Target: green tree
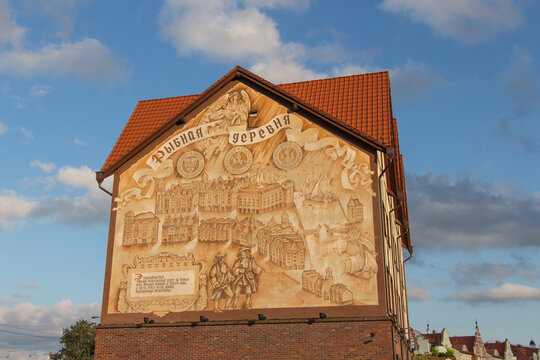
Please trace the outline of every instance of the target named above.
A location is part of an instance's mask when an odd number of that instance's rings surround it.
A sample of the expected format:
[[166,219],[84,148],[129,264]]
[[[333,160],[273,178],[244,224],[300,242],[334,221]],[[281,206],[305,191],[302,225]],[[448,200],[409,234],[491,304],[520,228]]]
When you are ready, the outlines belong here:
[[63,334],[60,340],[62,347],[57,353],[50,353],[49,355],[51,360],[89,360],[93,359],[94,355],[96,328],[96,324],[82,319],[80,319],[68,329],[63,327]]

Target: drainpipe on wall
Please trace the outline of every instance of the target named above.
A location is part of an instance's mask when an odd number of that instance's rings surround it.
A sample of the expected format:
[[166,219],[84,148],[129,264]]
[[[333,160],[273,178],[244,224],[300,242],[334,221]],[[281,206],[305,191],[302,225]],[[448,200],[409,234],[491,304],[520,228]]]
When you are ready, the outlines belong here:
[[109,191],[102,186],[102,182],[103,182],[105,178],[104,179],[103,172],[101,171],[97,171],[96,174],[96,179],[98,183],[99,188],[106,193],[111,196],[113,195],[112,192]]
[[383,201],[381,187],[381,180],[384,175],[389,168],[395,156],[395,149],[392,147],[386,147],[386,153],[389,157],[388,162],[386,166],[378,177],[379,197],[380,218],[381,232],[381,237],[383,244],[383,257],[384,277],[385,283],[386,305],[386,312],[388,316],[390,313],[389,309],[388,296],[387,272],[386,257],[386,239],[384,238],[385,228],[384,230],[385,215],[383,212]]
[[[408,309],[408,302],[406,285],[402,287],[403,296],[404,294],[404,299],[407,303],[407,313],[403,315],[405,316],[406,314],[407,322],[407,328],[402,330],[408,339],[407,345],[407,349],[408,359],[412,358],[411,357],[410,344],[411,339],[411,335],[409,332],[410,322],[409,324]],[[408,257],[403,261],[403,265],[412,258],[413,254],[413,252],[411,251]],[[405,232],[398,237],[398,239],[407,233],[408,233],[409,229],[409,225],[410,224],[406,223],[406,228]],[[403,279],[405,279],[405,266],[403,266]],[[412,250],[412,245],[411,246],[411,250]]]
[[[388,156],[388,162],[386,166],[378,177],[379,202],[381,233],[381,238],[383,245],[383,265],[385,294],[386,312],[387,316],[390,316],[389,305],[389,301],[388,284],[387,277],[388,273],[386,255],[386,242],[384,225],[385,219],[385,215],[383,212],[383,201],[381,187],[381,180],[384,175],[389,168],[393,161],[395,157],[395,149],[392,147],[387,147],[385,152]],[[396,353],[395,349],[394,332],[394,320],[392,320],[391,333],[393,358],[395,358]],[[377,163],[377,169],[379,166]],[[381,158],[384,159],[383,155]]]
[[[409,227],[408,223],[403,224],[406,225],[406,228],[404,232],[398,236],[396,240],[398,240],[402,237],[409,232]],[[412,258],[413,254],[411,251],[409,257],[403,261],[404,264]],[[412,244],[411,247],[412,249]]]
[[399,201],[399,204],[395,207],[389,211],[389,215],[393,212],[399,208],[403,205],[403,193],[402,191],[398,191],[397,197]]

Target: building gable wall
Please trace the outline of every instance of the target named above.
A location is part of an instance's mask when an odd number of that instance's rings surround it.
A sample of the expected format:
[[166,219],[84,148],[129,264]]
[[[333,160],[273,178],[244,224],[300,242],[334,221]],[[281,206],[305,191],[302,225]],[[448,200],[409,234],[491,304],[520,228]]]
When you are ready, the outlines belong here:
[[[228,238],[198,240],[197,226],[215,218],[226,218],[238,225],[248,217],[255,216],[255,220],[264,226],[286,213],[294,235],[302,241],[302,247],[294,244],[297,249],[283,251],[284,241],[275,242],[280,251],[279,261],[269,261],[265,269],[266,256],[255,248],[257,241],[252,241],[251,257],[264,271],[256,277],[257,291],[246,306],[245,289],[241,289],[235,312],[212,314],[224,319],[241,317],[245,306],[272,310],[284,317],[298,316],[294,309],[327,307],[339,314],[351,314],[350,309],[338,309],[342,304],[355,305],[353,314],[384,313],[381,246],[374,241],[379,229],[378,217],[376,152],[368,146],[349,143],[304,117],[290,111],[283,105],[240,82],[234,82],[227,86],[208,103],[200,107],[187,123],[165,134],[117,171],[114,197],[119,199],[112,216],[109,254],[102,323],[132,322],[136,313],[165,315],[164,320],[189,320],[201,312],[212,311],[212,295],[214,290],[206,281],[206,273],[215,260],[213,255],[222,250],[231,270],[242,244],[223,240]],[[169,242],[161,241],[163,227],[159,227],[158,241],[147,247],[126,248],[118,241],[123,235],[124,218],[129,211],[135,214],[151,212],[164,224],[167,216],[199,216],[184,241]],[[148,278],[156,273],[177,271],[168,267],[143,271],[135,265],[137,259],[152,258],[163,251],[177,256],[193,256],[193,263],[186,265],[195,269],[187,283],[192,287],[183,297],[183,305],[167,297],[167,290],[158,282],[137,286],[136,273]],[[314,297],[301,287],[301,270],[312,269],[324,274],[331,266],[337,283],[343,284],[350,293],[346,302]],[[231,201],[222,206],[205,207],[207,190],[211,182],[218,184],[211,189]],[[349,230],[339,240],[322,230],[321,224],[330,229],[346,226]],[[350,222],[349,203],[352,198],[356,208],[362,207],[362,217],[356,216]],[[361,265],[353,270],[339,267],[344,263]],[[127,311],[121,311],[119,303],[128,303]],[[182,290],[173,286],[171,297]],[[152,286],[162,289],[153,296]]]

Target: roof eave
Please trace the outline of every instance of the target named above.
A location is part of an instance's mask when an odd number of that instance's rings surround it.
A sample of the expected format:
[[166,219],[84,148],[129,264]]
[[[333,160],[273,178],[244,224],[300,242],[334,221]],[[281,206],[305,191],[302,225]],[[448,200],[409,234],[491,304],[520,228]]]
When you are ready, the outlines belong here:
[[106,169],[96,172],[96,179],[101,181],[111,175],[123,165],[137,154],[143,149],[172,127],[180,123],[185,123],[184,119],[186,115],[193,111],[221,89],[226,83],[237,80],[245,80],[250,81],[261,87],[290,102],[290,109],[297,107],[315,116],[323,119],[333,126],[374,148],[386,153],[390,147],[386,146],[378,141],[359,133],[357,130],[339,122],[338,120],[308,105],[291,95],[279,89],[274,85],[239,66],[237,66],[230,71],[206,90],[192,103],[130,151]]

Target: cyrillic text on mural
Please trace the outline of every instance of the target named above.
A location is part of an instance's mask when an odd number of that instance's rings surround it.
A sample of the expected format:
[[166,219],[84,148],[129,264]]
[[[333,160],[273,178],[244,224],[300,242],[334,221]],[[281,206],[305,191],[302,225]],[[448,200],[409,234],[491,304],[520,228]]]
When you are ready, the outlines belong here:
[[157,255],[148,257],[135,257],[132,264],[127,264],[122,267],[123,278],[120,284],[120,290],[118,295],[117,308],[119,312],[124,313],[134,312],[141,313],[147,313],[152,312],[163,315],[171,311],[200,310],[205,309],[207,302],[207,279],[205,274],[207,266],[205,261],[196,261],[192,253],[182,256],[162,252]]
[[[246,129],[249,110],[240,112],[238,108],[245,109],[245,103],[250,103],[246,91],[242,90],[238,96],[239,91],[234,91],[225,95],[216,103],[222,107],[211,106],[205,110],[198,126],[180,131],[165,142],[153,152],[146,162],[149,168],[141,169],[133,175],[139,189],[150,185],[146,192],[133,188],[122,193],[120,197],[116,199],[120,206],[132,197],[139,198],[148,198],[152,196],[154,189],[152,177],[161,178],[171,175],[174,170],[171,162],[167,161],[173,154],[196,142],[206,140],[210,143],[205,152],[205,157],[208,161],[208,155],[212,156],[223,143],[223,138],[227,138],[228,143],[234,145],[247,145],[259,143],[270,139],[285,129],[287,141],[295,143],[307,151],[317,151],[323,149],[332,160],[340,159],[343,166],[341,177],[342,186],[346,189],[354,189],[359,186],[363,186],[370,192],[371,178],[371,172],[366,164],[355,164],[356,153],[347,145],[341,145],[337,139],[332,137],[319,138],[318,131],[312,128],[302,131],[304,120],[294,114],[282,113],[272,118],[263,125],[253,129]],[[240,103],[224,104],[226,99],[238,99],[242,99]]]

